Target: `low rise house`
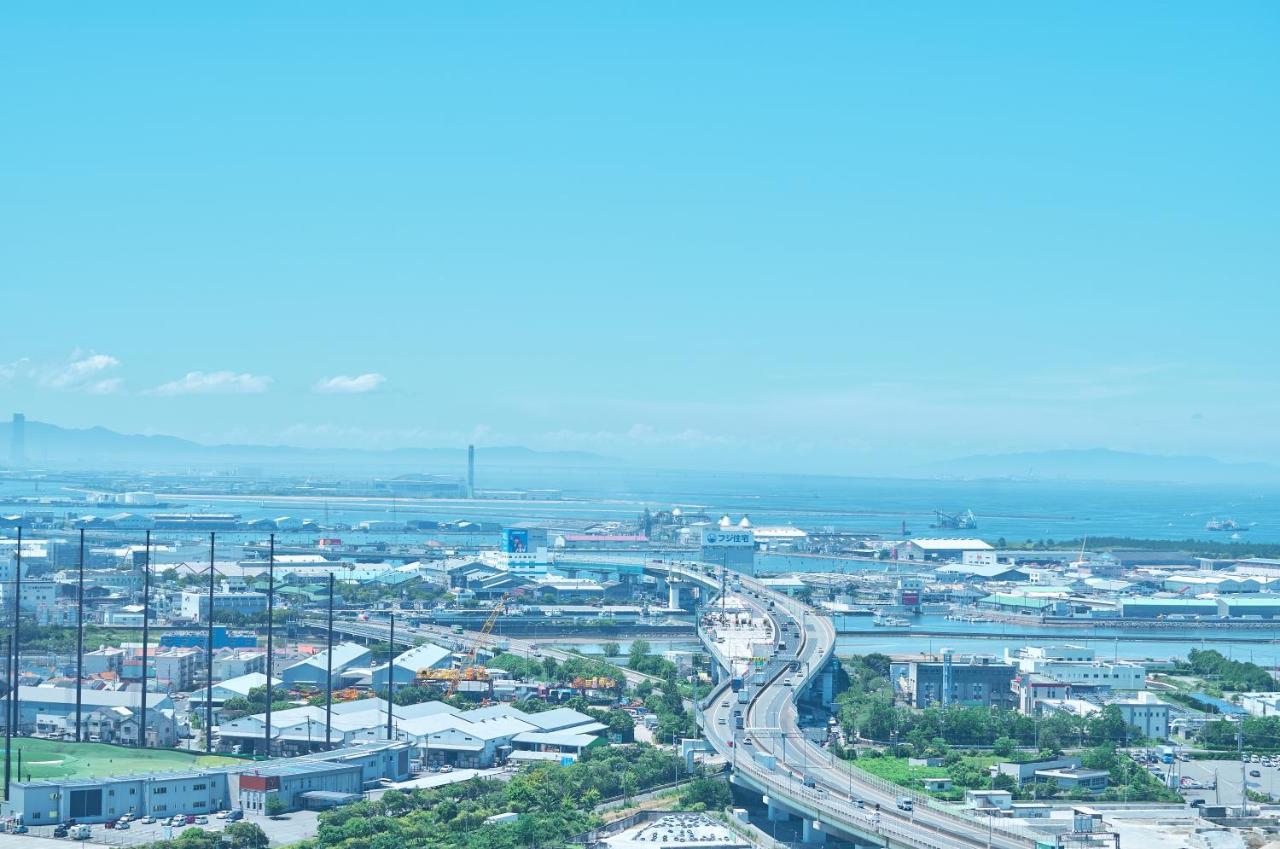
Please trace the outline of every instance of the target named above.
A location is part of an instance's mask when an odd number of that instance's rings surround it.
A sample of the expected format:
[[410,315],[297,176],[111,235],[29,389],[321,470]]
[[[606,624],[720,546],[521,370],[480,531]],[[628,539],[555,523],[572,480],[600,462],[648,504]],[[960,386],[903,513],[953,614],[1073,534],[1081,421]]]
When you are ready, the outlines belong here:
[[[141,693],[137,691],[83,689],[81,695],[82,736],[93,742],[105,742],[132,745],[138,743],[141,723]],[[76,691],[70,687],[36,686],[19,686],[17,732],[26,735],[37,733],[75,735]],[[178,741],[179,731],[172,700],[164,693],[148,693],[145,738],[148,746],[163,748],[172,747]]]

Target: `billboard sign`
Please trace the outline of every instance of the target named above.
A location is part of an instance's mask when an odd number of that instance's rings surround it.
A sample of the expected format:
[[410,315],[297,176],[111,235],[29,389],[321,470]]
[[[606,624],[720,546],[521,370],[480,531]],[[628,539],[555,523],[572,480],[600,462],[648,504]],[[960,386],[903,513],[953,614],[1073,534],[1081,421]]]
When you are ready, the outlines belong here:
[[502,551],[510,554],[523,553],[529,552],[529,533],[527,529],[517,529],[507,528],[502,530]]
[[740,529],[721,529],[703,528],[701,536],[701,546],[706,547],[754,548],[754,535],[750,530]]

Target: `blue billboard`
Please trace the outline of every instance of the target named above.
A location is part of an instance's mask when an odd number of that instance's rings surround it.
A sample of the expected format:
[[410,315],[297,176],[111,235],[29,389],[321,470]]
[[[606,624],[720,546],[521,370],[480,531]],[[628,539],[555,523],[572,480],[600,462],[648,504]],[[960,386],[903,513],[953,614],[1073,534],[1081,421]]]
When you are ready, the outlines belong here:
[[507,528],[502,530],[502,550],[506,553],[527,553],[529,550],[529,533],[527,529],[517,529]]

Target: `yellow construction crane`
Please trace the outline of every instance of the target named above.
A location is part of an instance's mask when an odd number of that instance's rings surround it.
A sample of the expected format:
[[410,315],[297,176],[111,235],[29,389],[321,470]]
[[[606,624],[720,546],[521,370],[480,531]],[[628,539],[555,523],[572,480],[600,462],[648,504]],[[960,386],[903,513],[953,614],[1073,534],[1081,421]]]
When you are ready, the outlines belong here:
[[498,618],[505,610],[505,606],[510,594],[504,593],[495,604],[479,631],[477,636],[465,658],[465,662],[457,678],[452,679],[448,694],[452,695],[456,691],[459,681],[488,680],[487,671],[482,667],[476,667],[477,654],[482,642],[489,636],[496,624]]

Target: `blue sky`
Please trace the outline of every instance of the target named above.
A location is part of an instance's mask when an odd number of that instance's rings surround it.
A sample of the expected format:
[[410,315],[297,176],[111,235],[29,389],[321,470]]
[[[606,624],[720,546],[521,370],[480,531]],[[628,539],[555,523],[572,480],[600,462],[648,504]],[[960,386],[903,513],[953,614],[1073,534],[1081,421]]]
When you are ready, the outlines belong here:
[[6,130],[1,136],[0,396],[35,420],[226,441],[382,447],[479,443],[590,450],[652,464],[862,473],[977,452],[1094,446],[1271,461],[1280,447],[1274,325],[1278,309],[1280,8],[1273,4],[650,3],[462,4],[270,4],[29,4],[13,10],[0,37]]

